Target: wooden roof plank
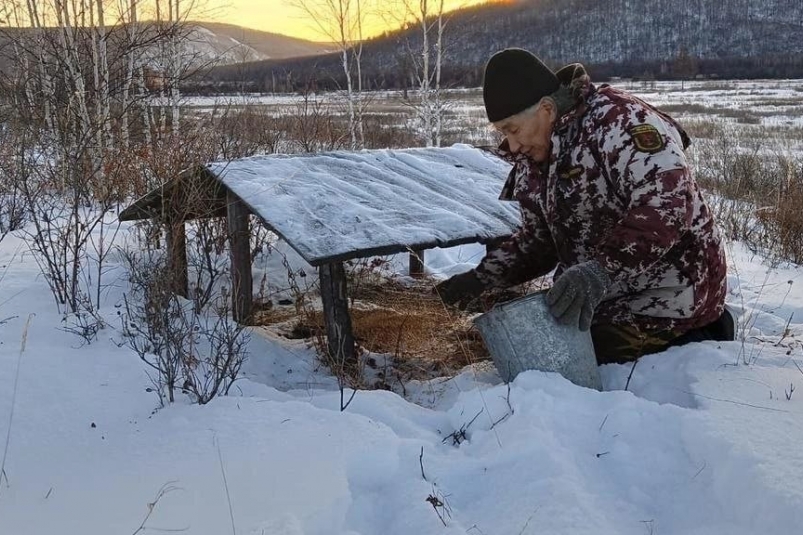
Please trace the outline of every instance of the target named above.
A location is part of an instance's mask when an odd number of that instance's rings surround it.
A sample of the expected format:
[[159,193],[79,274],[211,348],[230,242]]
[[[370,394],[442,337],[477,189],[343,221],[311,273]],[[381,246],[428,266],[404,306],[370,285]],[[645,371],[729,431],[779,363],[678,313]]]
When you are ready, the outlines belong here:
[[498,200],[498,196],[510,168],[509,164],[481,150],[466,146],[444,148],[387,150],[298,155],[271,155],[210,164],[207,168],[215,175],[306,260],[314,266],[335,261],[437,247],[448,247],[465,243],[492,241],[511,234],[519,222],[517,204]]
[[[511,166],[484,151],[464,145],[446,148],[359,151],[301,155],[272,155],[212,163],[199,170],[190,171],[152,191],[121,212],[119,219],[123,221],[166,216],[162,212],[170,202],[182,202],[182,188],[195,188],[208,198],[209,211],[201,213],[183,206],[183,219],[225,215],[225,191],[230,190],[273,231],[313,266],[371,256],[380,256],[439,247],[445,248],[468,243],[487,243],[510,235],[519,223],[518,204],[498,200],[498,195]],[[187,181],[200,180],[200,184]]]

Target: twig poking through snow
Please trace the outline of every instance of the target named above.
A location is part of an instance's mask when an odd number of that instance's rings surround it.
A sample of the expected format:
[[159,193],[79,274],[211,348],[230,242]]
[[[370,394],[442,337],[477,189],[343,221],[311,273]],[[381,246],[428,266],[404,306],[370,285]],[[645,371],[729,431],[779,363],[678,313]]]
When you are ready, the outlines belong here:
[[537,507],[536,509],[530,516],[525,523],[522,529],[519,533],[518,535],[523,535],[533,517],[534,517],[538,510]]
[[688,391],[680,389],[674,389],[679,392],[709,400],[723,402],[746,407],[763,410],[774,412],[787,413],[790,411],[779,409],[742,402],[719,398],[712,397]]
[[604,419],[599,427],[599,432],[601,432],[605,424],[606,423],[609,416],[610,415],[606,415]]
[[442,443],[445,443],[451,438],[453,442],[453,445],[458,446],[459,445],[468,438],[466,433],[468,429],[481,414],[482,414],[483,410],[480,410],[468,423],[463,425],[460,429],[455,431],[443,439]]
[[[153,501],[147,504],[148,511],[137,530],[132,533],[132,535],[137,535],[147,529],[146,524],[160,501],[164,496],[173,491],[178,490],[178,487],[173,486],[174,481],[171,481],[166,483],[161,487]],[[190,528],[182,528],[180,529],[160,529],[157,531],[170,532],[183,532],[188,530]]]
[[422,445],[420,452],[419,460],[420,464],[421,471],[422,477],[425,481],[428,481],[424,471],[423,460],[424,449]]
[[692,480],[696,479],[703,471],[707,466],[707,462],[704,461],[702,466],[695,474],[692,478]]
[[782,343],[790,334],[790,326],[794,316],[794,312],[792,312],[786,324],[781,337],[775,344],[775,347],[779,347]]
[[439,497],[437,492],[432,492],[425,500],[432,505],[439,519],[440,519],[444,526],[448,526],[444,516],[448,516],[451,520],[451,514],[449,505],[446,502],[446,496]]
[[793,363],[801,373],[802,375],[803,373],[803,369],[793,358],[792,361]]
[[228,504],[232,529],[232,534],[236,535],[236,530],[235,523],[229,489],[225,470],[222,458],[222,455],[219,444],[215,436],[214,440],[218,455],[225,490]]
[[493,430],[495,426],[501,423],[514,414],[514,410],[510,402],[510,398],[511,390],[510,383],[507,383],[507,394],[505,398],[508,408],[508,412],[490,426]]
[[628,392],[629,385],[631,381],[635,368],[638,362],[638,360],[633,361],[633,366],[632,366],[628,377],[626,383],[624,390]]
[[[491,425],[490,429],[492,430],[497,442],[501,450],[502,446],[501,440],[498,433],[494,427],[484,394],[482,389],[477,390],[483,405],[483,410],[487,413],[489,421]],[[463,341],[462,337],[458,336],[457,341],[462,354],[466,357],[468,362],[472,364],[474,363],[466,346]],[[443,309],[447,317],[452,318],[452,314],[447,305],[442,301]],[[476,367],[471,366],[470,368],[473,375],[473,379],[476,385],[478,383]]]
[[21,360],[26,348],[29,327],[34,314],[30,314],[23,329],[20,350],[18,357],[12,394],[11,407],[9,415],[9,420],[3,454],[2,461],[0,464],[0,489],[2,489],[2,481],[4,477],[7,487],[10,486],[7,474],[6,475],[5,467],[10,441],[11,431],[15,409],[15,405],[18,389],[19,377],[21,365]]

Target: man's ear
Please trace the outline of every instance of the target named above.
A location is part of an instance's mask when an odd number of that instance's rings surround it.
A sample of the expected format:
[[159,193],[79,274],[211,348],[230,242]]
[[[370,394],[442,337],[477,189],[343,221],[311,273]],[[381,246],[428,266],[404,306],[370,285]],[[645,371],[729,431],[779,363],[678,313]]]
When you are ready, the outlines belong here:
[[538,105],[541,107],[547,112],[549,116],[551,121],[555,121],[557,118],[557,105],[553,99],[549,97],[543,97]]

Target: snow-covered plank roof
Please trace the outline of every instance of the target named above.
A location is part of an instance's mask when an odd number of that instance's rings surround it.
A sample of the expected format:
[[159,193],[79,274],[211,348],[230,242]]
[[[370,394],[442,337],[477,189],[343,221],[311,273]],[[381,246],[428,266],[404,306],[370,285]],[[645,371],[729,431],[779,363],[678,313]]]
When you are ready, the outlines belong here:
[[313,266],[340,260],[476,242],[486,242],[511,234],[519,221],[518,205],[497,199],[510,168],[509,164],[479,149],[464,145],[457,145],[449,148],[378,150],[301,155],[270,155],[210,164],[206,167]]

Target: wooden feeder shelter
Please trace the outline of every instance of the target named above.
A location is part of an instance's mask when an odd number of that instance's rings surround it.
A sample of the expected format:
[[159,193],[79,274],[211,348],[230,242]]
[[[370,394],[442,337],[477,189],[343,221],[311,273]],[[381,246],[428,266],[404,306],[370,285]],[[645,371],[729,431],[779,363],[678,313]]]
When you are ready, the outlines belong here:
[[187,269],[185,221],[208,217],[226,217],[231,245],[232,292],[234,320],[246,323],[251,316],[253,284],[251,272],[249,214],[256,216],[318,271],[330,355],[342,355],[345,362],[355,362],[355,346],[350,317],[344,260],[411,252],[410,274],[423,273],[423,250],[439,247],[443,248],[470,243],[490,243],[510,235],[520,222],[517,204],[498,200],[511,165],[484,151],[463,144],[448,148],[436,148],[260,156],[210,164],[186,173],[147,194],[120,213],[120,221],[160,218],[168,226],[168,249],[176,292],[187,295]]

